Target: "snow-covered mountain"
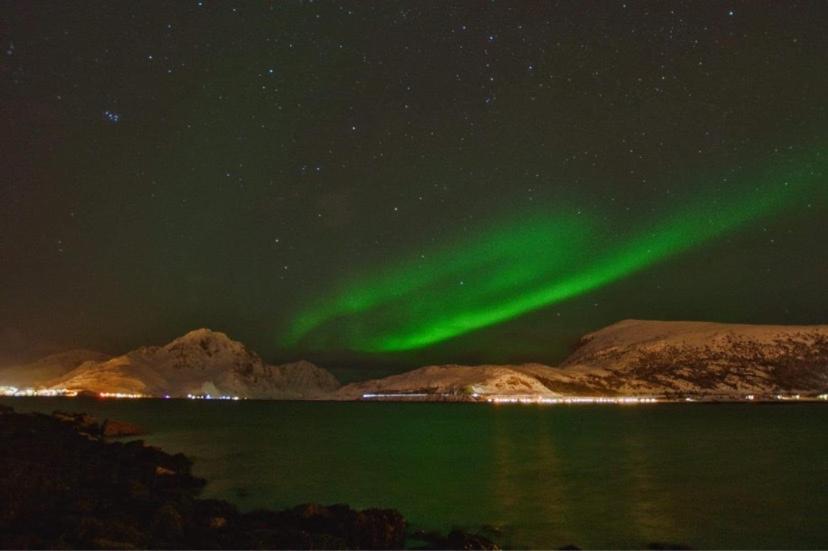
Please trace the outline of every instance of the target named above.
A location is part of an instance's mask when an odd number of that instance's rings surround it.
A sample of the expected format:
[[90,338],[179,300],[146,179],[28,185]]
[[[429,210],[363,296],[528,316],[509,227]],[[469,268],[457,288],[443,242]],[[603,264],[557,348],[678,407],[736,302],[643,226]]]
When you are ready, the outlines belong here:
[[53,381],[62,377],[69,372],[86,362],[97,362],[104,361],[111,356],[100,352],[83,349],[74,349],[69,351],[52,354],[27,364],[11,366],[0,369],[0,386],[12,386],[20,388],[45,388],[51,385]]
[[339,399],[358,399],[367,394],[419,394],[444,395],[461,397],[474,395],[523,394],[554,396],[559,394],[542,383],[540,379],[532,374],[523,372],[528,367],[535,367],[539,370],[557,371],[552,368],[533,364],[529,366],[485,365],[471,366],[455,365],[451,364],[422,367],[411,371],[378,379],[348,384],[336,392]]
[[824,392],[828,387],[828,326],[780,326],[724,324],[701,322],[676,322],[625,320],[583,337],[577,349],[560,366],[568,373],[581,372],[603,377],[605,388],[624,393],[652,392],[745,393],[807,392]]
[[584,336],[573,353],[558,368],[539,364],[466,366],[452,365],[429,366],[389,377],[350,384],[340,388],[336,379],[327,371],[305,361],[275,366],[267,365],[258,355],[222,333],[200,328],[163,346],[143,347],[112,359],[91,351],[76,351],[50,356],[32,364],[0,371],[0,385],[63,388],[101,392],[141,393],[154,396],[204,394],[274,399],[360,399],[366,394],[427,394],[427,398],[464,400],[473,397],[515,395],[544,397],[634,395],[703,396],[740,397],[749,394],[767,396],[782,393],[813,395],[828,392],[828,326],[772,326],[626,320]]
[[348,400],[359,399],[367,395],[426,394],[436,399],[463,400],[475,397],[482,398],[507,395],[555,398],[571,396],[586,396],[613,395],[617,393],[603,385],[603,376],[586,371],[569,371],[539,364],[503,365],[476,365],[472,366],[449,364],[429,366],[392,376],[344,385],[335,395],[336,399]]
[[305,361],[274,366],[268,365],[256,354],[223,333],[204,329],[196,329],[162,347],[143,347],[123,355],[99,362],[86,362],[52,383],[52,387],[101,392],[136,393],[157,396],[184,396],[191,394],[229,395],[251,398],[278,399],[321,399],[339,387],[338,381],[327,371]]
[[431,366],[384,378],[345,385],[336,393],[339,399],[355,399],[367,394],[402,394],[423,393],[446,399],[465,399],[473,394],[483,397],[501,395],[530,395],[542,397],[635,395],[702,396],[744,397],[749,394],[764,396],[785,393],[819,394],[828,391],[828,326],[772,326],[626,320],[584,336],[574,352],[558,368],[537,364],[465,366],[451,365]]

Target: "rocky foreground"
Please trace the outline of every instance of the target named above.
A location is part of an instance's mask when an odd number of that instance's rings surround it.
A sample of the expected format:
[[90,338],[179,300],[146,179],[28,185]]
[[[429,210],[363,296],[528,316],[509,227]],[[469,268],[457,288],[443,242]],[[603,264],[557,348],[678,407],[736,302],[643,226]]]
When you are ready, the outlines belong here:
[[[139,440],[127,442],[105,440],[106,427],[81,414],[20,414],[0,405],[0,523],[0,548],[64,548],[131,549],[137,548],[232,549],[397,549],[407,547],[465,549],[496,549],[495,545],[484,537],[455,531],[447,535],[411,532],[399,511],[388,509],[353,510],[346,505],[320,506],[311,503],[280,511],[262,510],[242,513],[229,502],[197,498],[206,481],[191,474],[192,461],[180,454],[170,455]],[[139,430],[121,423],[120,430]]]

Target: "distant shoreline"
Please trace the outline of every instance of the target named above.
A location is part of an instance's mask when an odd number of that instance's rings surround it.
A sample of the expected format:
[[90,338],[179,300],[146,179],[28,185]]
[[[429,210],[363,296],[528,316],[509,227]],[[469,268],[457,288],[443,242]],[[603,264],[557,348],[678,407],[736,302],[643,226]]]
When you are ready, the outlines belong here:
[[238,397],[238,399],[144,396],[127,398],[121,397],[78,395],[0,395],[0,398],[19,399],[33,398],[38,399],[69,399],[81,401],[93,400],[114,402],[137,401],[158,401],[163,402],[176,401],[220,403],[225,402],[282,402],[295,403],[299,402],[316,403],[395,403],[464,404],[487,405],[499,407],[508,406],[642,406],[688,404],[771,404],[775,405],[794,404],[828,404],[828,399],[820,396],[801,396],[797,398],[778,398],[768,397],[748,399],[717,397],[669,398],[657,398],[643,397],[639,400],[624,400],[630,397],[564,397],[545,401],[531,397],[517,398],[489,396],[478,399],[462,399],[439,396],[433,397],[408,397],[404,396],[390,397],[375,397],[356,399],[335,399],[325,398],[303,399],[275,399]]

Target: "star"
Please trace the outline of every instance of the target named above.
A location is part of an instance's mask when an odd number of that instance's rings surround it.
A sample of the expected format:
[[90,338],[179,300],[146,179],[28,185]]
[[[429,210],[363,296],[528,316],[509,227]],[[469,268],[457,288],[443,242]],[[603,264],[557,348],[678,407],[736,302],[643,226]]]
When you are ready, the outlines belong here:
[[120,122],[121,116],[120,114],[114,111],[108,110],[103,111],[103,116],[106,122],[113,124],[116,124]]

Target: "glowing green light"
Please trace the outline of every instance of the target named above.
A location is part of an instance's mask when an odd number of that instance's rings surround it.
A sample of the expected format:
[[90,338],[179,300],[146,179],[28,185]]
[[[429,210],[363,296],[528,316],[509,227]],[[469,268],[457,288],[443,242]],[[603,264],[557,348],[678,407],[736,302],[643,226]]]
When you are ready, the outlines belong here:
[[[296,319],[286,340],[293,342],[327,321],[347,315],[385,307],[403,297],[411,297],[415,302],[408,305],[409,313],[423,306],[415,303],[421,294],[430,295],[435,288],[474,287],[478,295],[494,294],[500,290],[524,284],[551,270],[559,269],[571,256],[575,247],[584,246],[588,235],[594,230],[594,223],[585,216],[561,213],[554,217],[531,216],[524,218],[520,224],[494,228],[475,236],[473,240],[459,239],[452,244],[413,258],[392,267],[381,270],[372,277],[360,278],[341,287],[333,297],[325,297],[318,306],[305,312]],[[454,295],[453,300],[461,300],[462,296]],[[494,272],[497,277],[489,277]]]
[[571,214],[563,210],[519,220],[475,234],[473,239],[463,240],[381,271],[372,277],[356,278],[297,318],[287,339],[293,343],[309,334],[334,335],[334,340],[354,350],[389,352],[422,348],[581,295],[609,284],[708,241],[738,229],[755,220],[791,206],[811,184],[822,179],[822,172],[809,168],[779,178],[777,174],[740,191],[701,196],[648,225],[617,230],[620,224],[600,226],[597,215]]

